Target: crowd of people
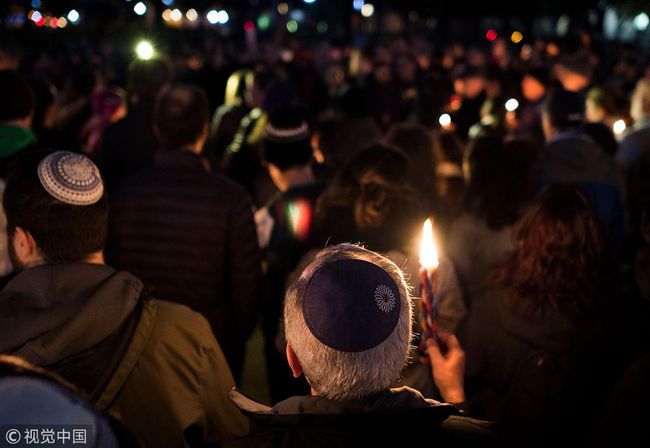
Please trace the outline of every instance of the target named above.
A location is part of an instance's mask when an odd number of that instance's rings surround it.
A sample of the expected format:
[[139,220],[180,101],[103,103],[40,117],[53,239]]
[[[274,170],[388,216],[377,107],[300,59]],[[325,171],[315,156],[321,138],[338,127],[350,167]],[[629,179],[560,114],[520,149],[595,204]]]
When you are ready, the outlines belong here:
[[[95,446],[343,446],[423,443],[423,439],[440,446],[543,446],[563,442],[585,445],[647,445],[650,366],[650,65],[630,48],[600,46],[585,33],[574,40],[537,40],[518,47],[499,38],[489,44],[435,46],[424,38],[395,36],[358,46],[325,42],[248,42],[236,52],[230,43],[205,39],[124,64],[125,57],[108,44],[94,48],[62,42],[59,51],[25,56],[15,45],[0,44],[0,172],[3,194],[0,245],[0,390],[13,398],[0,405],[0,424],[42,422],[38,409],[66,417],[54,423],[93,421]],[[440,253],[438,335],[418,348],[418,244],[423,221],[434,218]],[[270,403],[261,403],[240,391],[248,339],[260,327]],[[24,395],[34,407],[20,406],[21,419],[6,417]]]

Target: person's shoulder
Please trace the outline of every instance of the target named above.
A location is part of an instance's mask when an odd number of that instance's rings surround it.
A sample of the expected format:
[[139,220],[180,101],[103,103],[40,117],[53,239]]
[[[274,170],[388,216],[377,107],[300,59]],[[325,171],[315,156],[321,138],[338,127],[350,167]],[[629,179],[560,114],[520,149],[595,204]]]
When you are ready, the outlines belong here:
[[177,341],[182,338],[195,340],[207,345],[212,344],[214,337],[209,324],[206,318],[198,312],[192,310],[187,306],[162,300],[154,299],[152,301],[156,310],[156,324],[155,329],[156,334],[162,337]]
[[217,171],[213,171],[208,173],[208,179],[217,187],[221,190],[226,191],[231,195],[235,196],[239,200],[249,197],[244,187],[239,184],[222,173]]
[[489,422],[476,419],[470,417],[453,415],[449,417],[443,422],[442,427],[444,437],[449,442],[449,446],[472,446],[489,447],[498,445],[498,439],[495,425]]
[[112,203],[116,199],[124,197],[133,197],[136,191],[151,189],[157,187],[153,180],[156,176],[156,168],[152,166],[148,166],[140,169],[129,175],[118,183],[110,192],[111,193],[109,198]]

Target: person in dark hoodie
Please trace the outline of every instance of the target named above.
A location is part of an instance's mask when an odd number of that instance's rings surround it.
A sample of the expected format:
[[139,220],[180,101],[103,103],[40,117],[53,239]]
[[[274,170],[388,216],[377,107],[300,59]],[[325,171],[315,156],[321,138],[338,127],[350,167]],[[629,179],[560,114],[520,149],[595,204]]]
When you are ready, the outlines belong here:
[[584,99],[577,93],[557,88],[549,93],[543,104],[542,123],[547,144],[534,166],[534,179],[537,189],[553,183],[568,183],[577,185],[586,193],[593,203],[599,222],[603,229],[607,240],[614,249],[622,239],[624,230],[623,187],[622,175],[618,171],[612,155],[609,154],[585,132],[584,125],[585,106]]
[[[407,361],[411,339],[412,303],[408,286],[400,269],[392,262],[380,255],[355,245],[345,244],[331,247],[320,252],[287,291],[284,308],[284,320],[287,338],[286,353],[288,364],[296,378],[303,374],[311,387],[311,396],[294,396],[269,408],[233,390],[230,397],[251,420],[256,430],[249,436],[234,442],[232,446],[280,446],[287,447],[409,446],[422,441],[423,432],[438,446],[486,446],[495,440],[489,424],[461,416],[456,407],[424,398],[418,391],[406,387],[391,389]],[[457,384],[439,383],[442,395],[462,401]],[[459,355],[454,344],[449,343],[449,351]],[[455,358],[456,367],[463,361],[460,356]],[[449,340],[457,342],[452,335]]]
[[19,273],[0,293],[0,353],[20,357],[37,366],[49,369],[73,384],[99,408],[118,415],[139,440],[142,447],[180,447],[200,443],[223,443],[228,435],[245,435],[249,426],[228,400],[227,394],[234,382],[223,354],[205,318],[183,306],[149,299],[140,280],[127,272],[118,272],[104,263],[103,254],[108,225],[107,196],[97,167],[85,156],[68,152],[43,153],[31,152],[19,159],[7,182],[4,197],[11,258]]

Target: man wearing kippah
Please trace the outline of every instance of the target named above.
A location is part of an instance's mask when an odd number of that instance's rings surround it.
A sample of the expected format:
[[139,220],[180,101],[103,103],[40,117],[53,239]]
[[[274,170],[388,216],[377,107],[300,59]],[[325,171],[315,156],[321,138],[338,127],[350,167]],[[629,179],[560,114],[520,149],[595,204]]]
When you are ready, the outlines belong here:
[[6,212],[10,254],[19,273],[0,293],[0,353],[21,357],[33,364],[54,371],[76,386],[98,407],[109,411],[120,418],[139,440],[143,447],[177,447],[203,443],[223,443],[228,436],[247,433],[248,424],[228,400],[227,393],[234,383],[230,370],[205,318],[183,306],[149,299],[140,280],[129,273],[117,271],[103,263],[103,250],[107,235],[108,207],[103,182],[96,166],[85,156],[68,152],[44,153],[32,152],[20,158],[8,179],[3,200]]
[[[418,391],[405,387],[391,390],[407,360],[411,341],[412,301],[402,273],[395,264],[378,254],[354,245],[345,244],[331,247],[322,251],[289,288],[285,296],[284,315],[287,342],[286,353],[289,366],[296,377],[304,375],[311,388],[311,395],[292,397],[269,408],[233,390],[230,396],[257,429],[250,435],[234,442],[233,446],[291,446],[299,447],[338,446],[414,446],[424,441],[432,446],[487,446],[495,443],[489,424],[460,416],[456,407],[424,398]],[[430,350],[434,364],[434,379],[443,397],[452,402],[464,402],[464,395],[462,382],[463,354],[454,336],[440,332],[440,339],[447,346],[445,355]]]
[[315,179],[312,168],[313,154],[310,130],[305,109],[298,106],[285,106],[274,112],[265,126],[262,155],[271,178],[279,191],[270,201],[255,214],[260,246],[265,252],[267,285],[262,307],[262,327],[265,339],[265,355],[272,403],[307,390],[304,381],[292,379],[287,371],[283,344],[276,344],[284,294],[288,276],[307,252],[317,246],[313,224],[315,204],[325,185]]

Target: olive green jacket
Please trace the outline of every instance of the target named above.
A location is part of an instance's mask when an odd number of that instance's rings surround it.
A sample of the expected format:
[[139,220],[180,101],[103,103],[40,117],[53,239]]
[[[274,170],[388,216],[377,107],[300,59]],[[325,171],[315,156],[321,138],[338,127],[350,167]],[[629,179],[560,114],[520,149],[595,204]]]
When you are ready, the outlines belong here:
[[99,407],[118,417],[132,432],[144,447],[183,447],[189,439],[197,444],[206,443],[220,445],[234,436],[246,435],[248,431],[247,420],[229,400],[228,392],[235,385],[228,365],[206,319],[201,315],[182,305],[142,298],[142,282],[130,274],[116,271],[108,266],[83,263],[45,265],[24,270],[13,279],[0,294],[0,352],[22,357],[33,364],[53,370],[75,385]]

